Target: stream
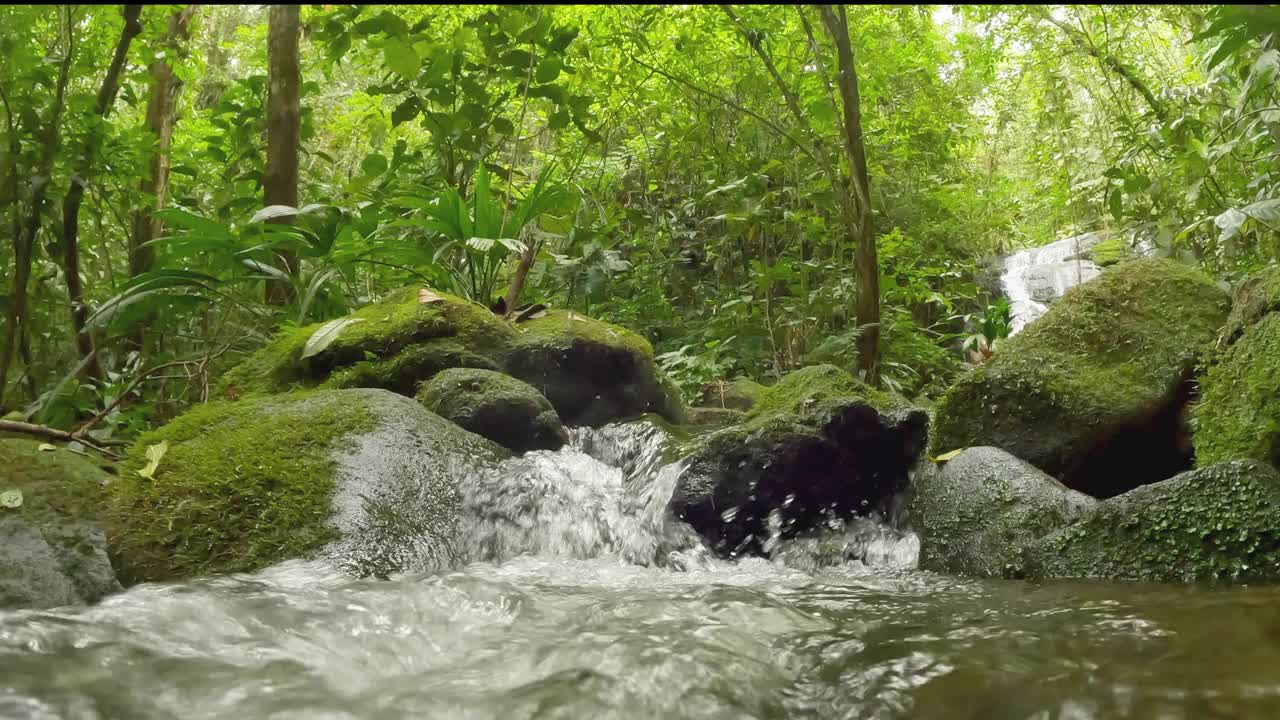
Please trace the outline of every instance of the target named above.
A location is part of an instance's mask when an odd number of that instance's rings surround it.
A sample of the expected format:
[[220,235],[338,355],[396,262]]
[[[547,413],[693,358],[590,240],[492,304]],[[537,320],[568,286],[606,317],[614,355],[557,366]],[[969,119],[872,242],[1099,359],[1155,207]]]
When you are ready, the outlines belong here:
[[834,526],[821,537],[767,540],[770,558],[716,559],[703,550],[691,530],[662,512],[682,466],[664,463],[660,435],[634,423],[573,431],[570,445],[509,460],[495,477],[467,478],[477,516],[464,530],[476,556],[455,571],[356,581],[324,559],[291,561],[251,574],[137,586],[91,607],[0,612],[0,718],[201,718],[273,719],[436,718],[877,718],[1017,720],[1280,718],[1280,588],[967,580],[915,570],[918,540],[902,523],[871,518]]

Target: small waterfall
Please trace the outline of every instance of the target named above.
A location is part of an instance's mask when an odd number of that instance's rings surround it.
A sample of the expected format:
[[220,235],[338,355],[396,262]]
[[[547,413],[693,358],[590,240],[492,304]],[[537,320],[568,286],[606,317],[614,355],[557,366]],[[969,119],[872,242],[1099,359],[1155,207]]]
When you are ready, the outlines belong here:
[[1011,334],[1015,334],[1046,311],[1048,305],[1072,287],[1095,277],[1102,270],[1093,263],[1079,256],[1109,236],[1105,233],[1095,232],[1071,237],[1042,246],[1019,251],[1004,258],[1000,282],[1005,295],[1010,301],[1012,317]]
[[[677,457],[669,436],[658,424],[645,421],[570,430],[570,443],[558,451],[535,451],[503,462],[495,470],[470,476],[462,482],[465,516],[460,545],[467,561],[502,561],[524,555],[578,559],[612,557],[628,564],[679,569],[716,562],[695,531],[671,515],[670,502],[687,462]],[[771,536],[764,546],[771,559],[789,567],[810,569],[848,563],[911,568],[916,564],[919,544],[914,534],[875,514],[847,522],[833,518],[821,534],[783,540],[782,508],[775,508],[770,515]]]

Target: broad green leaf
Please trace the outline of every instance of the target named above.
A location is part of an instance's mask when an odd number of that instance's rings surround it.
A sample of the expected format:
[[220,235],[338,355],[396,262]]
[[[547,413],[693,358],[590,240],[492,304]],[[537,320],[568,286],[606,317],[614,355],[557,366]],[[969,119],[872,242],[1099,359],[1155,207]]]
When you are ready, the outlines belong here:
[[158,468],[160,462],[166,453],[169,447],[168,441],[163,441],[157,444],[148,445],[145,452],[146,457],[148,461],[145,467],[135,472],[141,477],[154,480],[154,474]]
[[285,205],[272,205],[261,209],[253,215],[249,221],[250,224],[286,217],[293,217],[298,214],[298,210],[293,207]]
[[411,45],[402,41],[391,41],[384,48],[384,59],[388,68],[406,80],[412,81],[416,77],[421,66],[421,59]]
[[305,344],[300,359],[306,359],[312,357],[323,351],[335,341],[346,328],[358,322],[362,322],[364,318],[340,318],[326,323],[315,331]]

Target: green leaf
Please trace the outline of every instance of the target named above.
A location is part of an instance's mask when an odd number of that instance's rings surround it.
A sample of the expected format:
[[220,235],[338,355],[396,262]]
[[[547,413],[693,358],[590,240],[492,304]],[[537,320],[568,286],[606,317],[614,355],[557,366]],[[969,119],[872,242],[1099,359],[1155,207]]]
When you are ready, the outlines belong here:
[[167,452],[169,446],[168,441],[163,441],[159,443],[147,446],[145,453],[148,463],[144,468],[136,471],[138,475],[144,478],[154,480],[154,474],[158,468],[159,464],[161,460]]
[[421,105],[417,96],[410,96],[406,98],[393,109],[391,117],[393,128],[416,117],[421,111]]
[[297,208],[285,205],[272,205],[261,209],[252,216],[249,221],[250,224],[261,222],[284,217],[295,217],[298,213]]
[[562,61],[556,57],[548,57],[539,63],[535,71],[535,81],[539,83],[548,83],[554,81],[560,74],[563,67]]
[[300,359],[307,359],[320,353],[335,341],[346,328],[358,322],[362,322],[364,318],[340,318],[326,323],[315,331],[305,344]]
[[1256,202],[1241,209],[1242,212],[1249,217],[1266,222],[1280,222],[1280,198],[1275,198]]
[[1226,59],[1233,53],[1238,50],[1251,39],[1249,33],[1245,32],[1239,32],[1228,36],[1224,39],[1208,62],[1205,70],[1211,70]]
[[406,80],[412,81],[416,77],[421,66],[421,60],[412,46],[405,42],[399,41],[393,41],[384,46],[384,60],[388,68]]
[[11,509],[18,509],[23,503],[23,494],[20,490],[15,488],[0,492],[0,507]]
[[364,175],[371,177],[376,177],[385,173],[389,166],[387,158],[379,153],[372,153],[365,157],[361,164],[361,170]]

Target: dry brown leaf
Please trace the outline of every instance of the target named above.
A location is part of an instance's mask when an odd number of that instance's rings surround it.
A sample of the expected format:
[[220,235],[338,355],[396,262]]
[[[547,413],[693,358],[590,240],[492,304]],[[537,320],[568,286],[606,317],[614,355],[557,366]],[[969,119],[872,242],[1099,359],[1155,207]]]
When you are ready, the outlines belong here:
[[428,304],[444,302],[445,298],[426,288],[419,289],[418,300],[420,304]]

